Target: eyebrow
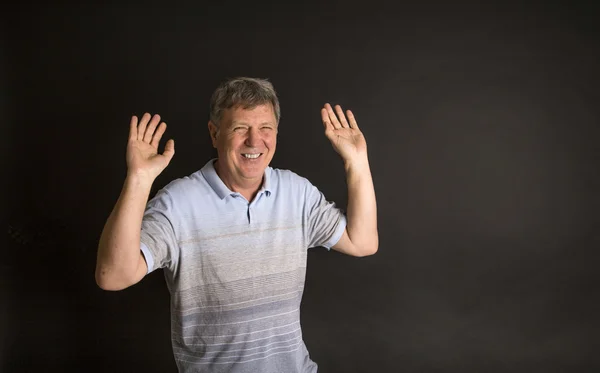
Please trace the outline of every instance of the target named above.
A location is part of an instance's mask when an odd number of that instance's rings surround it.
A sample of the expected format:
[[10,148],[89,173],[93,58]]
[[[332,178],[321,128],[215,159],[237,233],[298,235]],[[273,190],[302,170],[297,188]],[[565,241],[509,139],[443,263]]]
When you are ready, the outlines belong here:
[[[234,121],[230,124],[233,126],[234,125],[241,125],[248,126],[250,125],[246,122],[240,121]],[[259,125],[275,125],[275,123],[273,122],[264,122],[262,123],[257,124]]]

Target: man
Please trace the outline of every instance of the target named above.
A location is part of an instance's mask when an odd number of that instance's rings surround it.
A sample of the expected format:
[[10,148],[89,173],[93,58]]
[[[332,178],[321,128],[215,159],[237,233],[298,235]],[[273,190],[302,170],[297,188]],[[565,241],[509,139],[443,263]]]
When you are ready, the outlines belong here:
[[103,290],[121,290],[136,283],[153,270],[163,268],[171,299],[172,346],[179,372],[317,372],[317,365],[310,358],[302,339],[299,310],[303,292],[308,248],[321,246],[355,256],[371,255],[378,250],[375,195],[368,162],[366,142],[352,113],[327,104],[320,110],[326,135],[343,160],[347,176],[348,194],[347,215],[325,199],[321,192],[307,180],[288,170],[274,169],[268,166],[275,152],[280,113],[279,101],[270,82],[261,79],[237,78],[222,83],[211,97],[209,132],[218,155],[197,172],[169,183],[148,202],[152,183],[174,156],[174,140],[167,140],[163,154],[158,153],[159,142],[166,129],[159,116],[146,113],[140,120],[132,116],[126,157],[128,170],[123,189],[100,237],[95,280]]

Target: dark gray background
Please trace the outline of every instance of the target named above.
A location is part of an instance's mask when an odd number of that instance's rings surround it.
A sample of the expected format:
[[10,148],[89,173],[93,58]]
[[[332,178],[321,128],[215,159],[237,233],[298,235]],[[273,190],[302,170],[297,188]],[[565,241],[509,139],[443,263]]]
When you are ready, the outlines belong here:
[[343,208],[347,197],[342,163],[324,135],[318,109],[327,101],[353,110],[367,139],[379,210],[380,250],[375,256],[359,259],[318,248],[310,251],[302,318],[305,341],[321,372],[595,372],[600,368],[595,345],[599,328],[597,254],[600,242],[599,107],[600,43],[598,6],[584,3],[456,5],[430,2],[382,4],[370,0],[359,6],[340,3],[232,3],[216,4],[163,2],[120,5],[84,5],[68,2],[7,8],[4,13],[0,70],[2,119],[9,242],[2,254],[0,341],[0,372],[64,371],[107,372],[175,372],[170,339],[168,293],[160,270],[123,292],[103,292],[94,283],[96,245],[105,221],[117,199],[125,176],[125,149],[130,115],[159,112],[169,126],[165,137],[176,139],[176,156],[156,182],[152,193],[171,180],[194,172],[213,156],[207,129],[209,97],[220,80],[240,75],[270,78],[280,95],[282,110],[278,150],[271,166],[290,169],[308,178]]

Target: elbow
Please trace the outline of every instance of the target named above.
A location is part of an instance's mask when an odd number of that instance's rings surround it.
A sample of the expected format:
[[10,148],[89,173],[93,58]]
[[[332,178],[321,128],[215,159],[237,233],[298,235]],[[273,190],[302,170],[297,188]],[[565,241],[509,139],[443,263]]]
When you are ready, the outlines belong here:
[[378,250],[378,245],[373,245],[365,247],[364,247],[359,256],[362,257],[370,256],[376,254]]
[[356,247],[355,245],[355,248],[352,254],[352,255],[356,256],[360,258],[367,256],[375,255],[375,253],[377,253],[378,246],[376,242],[375,244],[369,244],[363,245]]
[[110,291],[118,291],[123,290],[130,286],[130,285],[115,276],[111,276],[105,269],[97,268],[95,274],[95,281],[98,287],[103,290]]
[[363,257],[370,256],[376,254],[378,250],[378,237],[374,238],[371,242],[361,245],[360,250],[358,250],[358,252],[356,256]]
[[378,244],[376,244],[371,248],[370,249],[370,250],[368,254],[369,255],[373,255],[377,253],[378,249]]
[[103,290],[110,291],[116,291],[121,290],[123,289],[116,285],[114,281],[110,281],[107,277],[102,275],[97,271],[96,270],[95,279],[96,283],[99,288]]

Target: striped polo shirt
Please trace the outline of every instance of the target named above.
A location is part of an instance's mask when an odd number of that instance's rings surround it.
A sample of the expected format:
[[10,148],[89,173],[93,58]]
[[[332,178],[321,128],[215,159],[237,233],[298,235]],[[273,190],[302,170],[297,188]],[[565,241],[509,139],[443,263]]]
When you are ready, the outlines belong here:
[[141,249],[148,265],[148,273],[162,267],[170,294],[172,346],[179,372],[288,373],[317,371],[317,364],[311,360],[303,340],[300,322],[300,307],[305,281],[308,248],[322,246],[329,249],[340,239],[346,226],[346,218],[343,211],[327,200],[321,192],[306,179],[291,171],[266,167],[262,187],[250,203],[242,195],[227,188],[215,171],[213,158],[200,170],[188,176],[174,180],[160,190],[147,204],[142,223]]

